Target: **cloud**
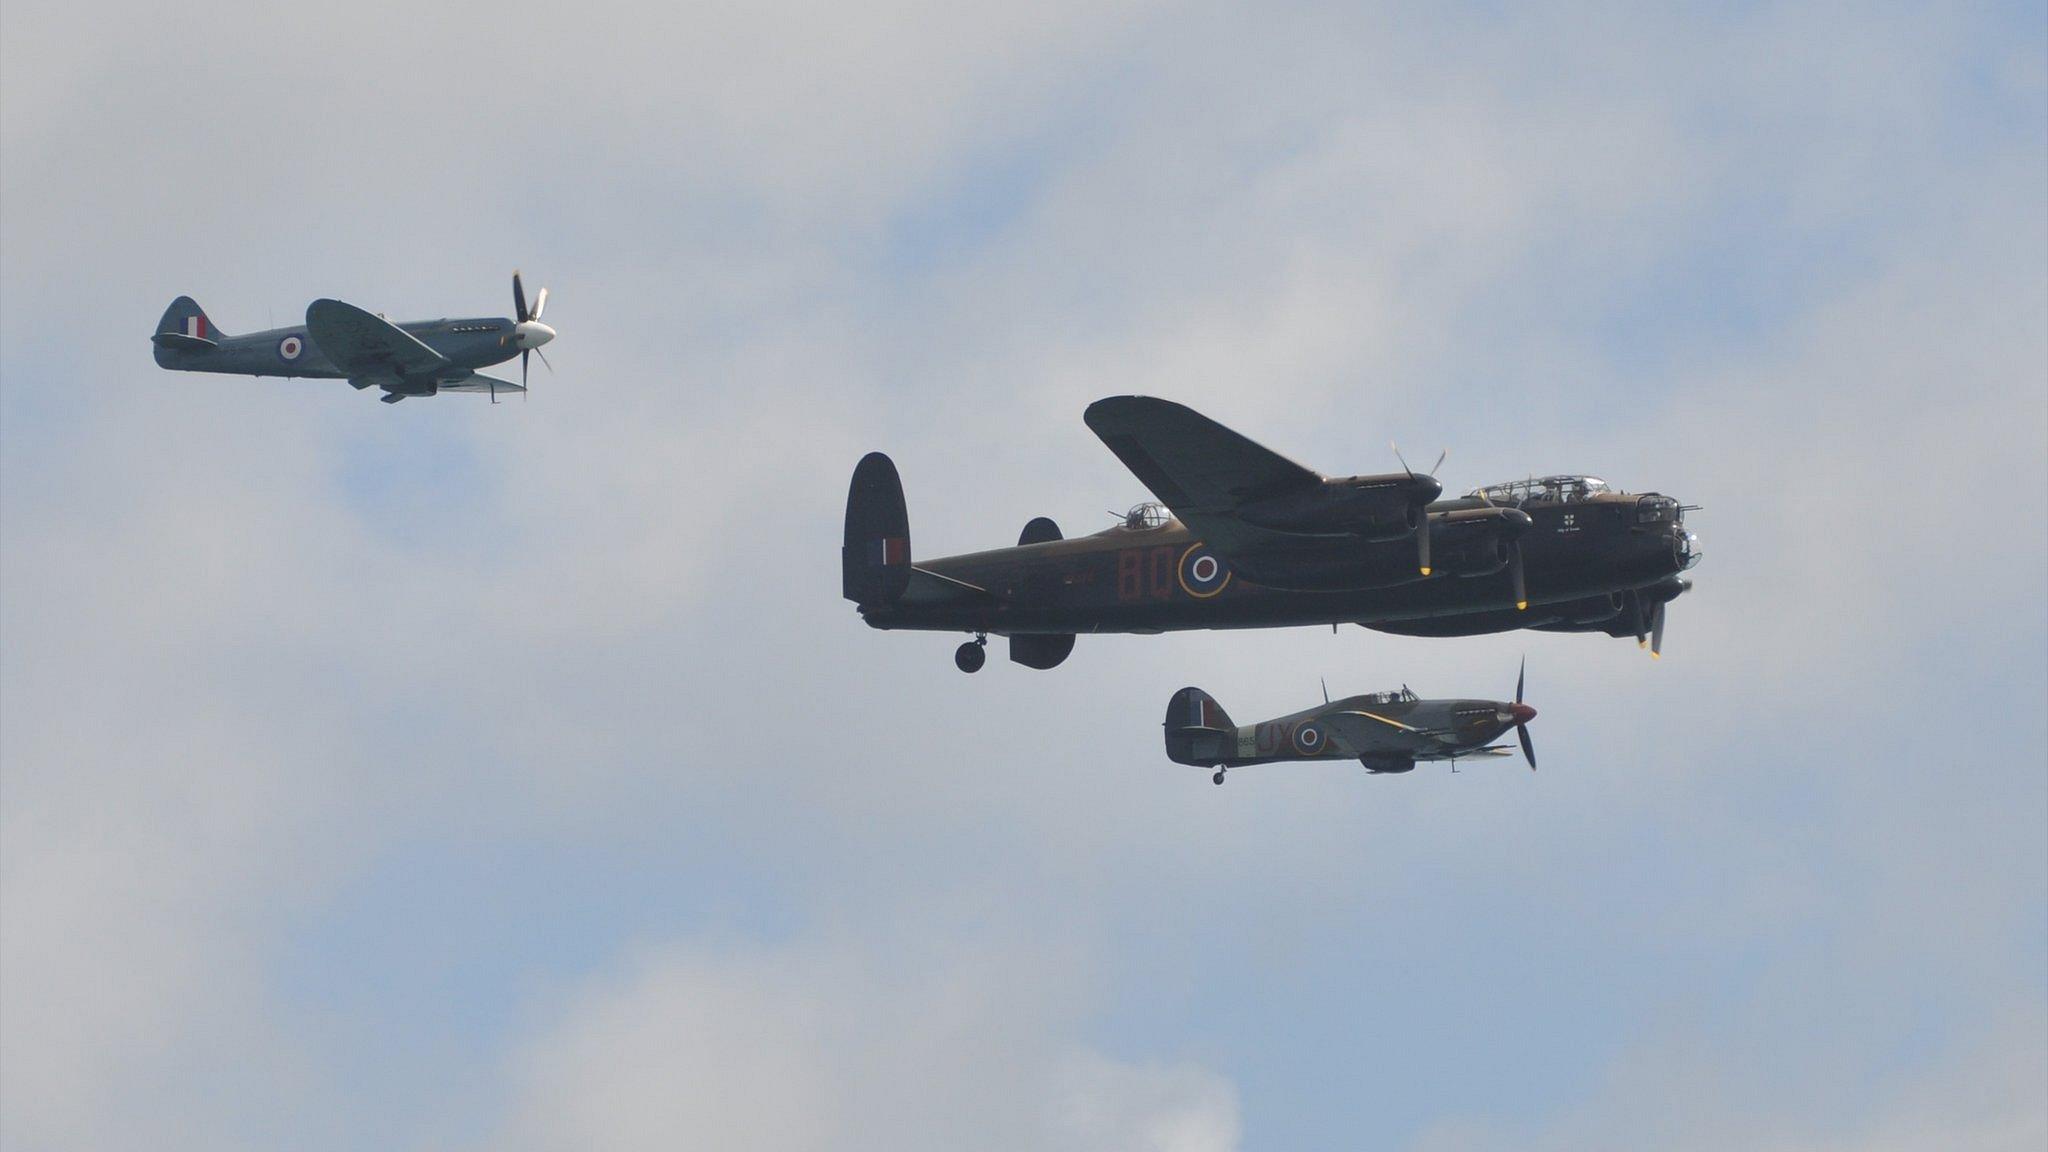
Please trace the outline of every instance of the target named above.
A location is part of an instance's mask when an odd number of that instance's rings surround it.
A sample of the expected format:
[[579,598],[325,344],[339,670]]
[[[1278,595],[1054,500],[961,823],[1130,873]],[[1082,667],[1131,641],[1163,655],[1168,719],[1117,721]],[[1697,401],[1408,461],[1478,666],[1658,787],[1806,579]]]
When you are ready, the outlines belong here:
[[917,940],[897,938],[901,950],[874,956],[836,946],[717,953],[669,948],[637,954],[622,971],[573,997],[559,1018],[515,1056],[516,1109],[499,1147],[627,1149],[690,1143],[742,1144],[762,1149],[891,1148],[1147,1149],[1162,1152],[1218,1152],[1238,1146],[1237,1104],[1229,1083],[1197,1066],[1124,1064],[1072,1042],[1073,1002],[1049,991],[1046,970],[1029,950],[1004,949],[1001,954],[935,955]]

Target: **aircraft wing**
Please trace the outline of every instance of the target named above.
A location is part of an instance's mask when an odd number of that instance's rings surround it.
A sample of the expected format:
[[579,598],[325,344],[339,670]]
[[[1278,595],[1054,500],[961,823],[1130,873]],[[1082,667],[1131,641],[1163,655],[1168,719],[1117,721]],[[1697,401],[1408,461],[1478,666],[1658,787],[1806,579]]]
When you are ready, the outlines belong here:
[[1088,407],[1083,420],[1132,473],[1201,538],[1225,550],[1272,542],[1279,535],[1240,521],[1234,513],[1242,504],[1323,483],[1319,474],[1182,405],[1152,397],[1122,396],[1101,399]]
[[1324,713],[1319,719],[1356,747],[1393,747],[1418,750],[1429,747],[1449,734],[1446,730],[1417,728],[1387,716],[1365,709],[1347,709]]
[[439,390],[444,392],[503,393],[514,393],[527,391],[524,386],[510,381],[496,378],[477,373],[472,373],[460,379],[439,383]]
[[307,332],[330,361],[347,377],[376,381],[393,377],[404,379],[436,376],[451,366],[446,358],[416,338],[382,318],[339,300],[323,299],[314,301],[306,311]]

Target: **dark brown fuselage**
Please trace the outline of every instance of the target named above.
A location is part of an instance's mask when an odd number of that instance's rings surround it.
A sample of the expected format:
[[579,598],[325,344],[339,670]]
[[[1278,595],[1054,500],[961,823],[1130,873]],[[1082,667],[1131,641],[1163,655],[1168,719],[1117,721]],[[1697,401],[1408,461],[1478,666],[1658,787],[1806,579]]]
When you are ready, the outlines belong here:
[[[1204,546],[1177,520],[1152,529],[1113,528],[1097,534],[917,562],[916,568],[985,591],[977,599],[939,598],[921,604],[915,593],[896,602],[862,604],[865,621],[875,628],[984,632],[1000,634],[1147,633],[1181,630],[1417,621],[1477,614],[1516,613],[1510,574],[1503,568],[1472,576],[1441,567],[1430,577],[1419,575],[1412,542],[1342,538],[1342,555],[1356,555],[1355,571],[1335,581],[1343,586],[1304,591],[1259,583]],[[1672,517],[1647,522],[1638,510],[1645,497],[1606,492],[1581,501],[1522,504],[1532,523],[1519,539],[1525,565],[1530,624],[1559,618],[1543,609],[1606,597],[1663,582],[1687,567],[1683,525]],[[1476,499],[1432,503],[1431,517],[1488,507]],[[1306,537],[1327,558],[1331,537]],[[1317,581],[1329,585],[1328,571],[1319,571]]]

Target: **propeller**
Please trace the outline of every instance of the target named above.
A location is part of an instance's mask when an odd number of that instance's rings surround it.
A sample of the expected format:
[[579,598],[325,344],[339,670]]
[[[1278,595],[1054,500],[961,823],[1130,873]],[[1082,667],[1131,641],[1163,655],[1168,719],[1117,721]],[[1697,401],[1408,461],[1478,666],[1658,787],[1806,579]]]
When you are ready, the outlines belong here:
[[[1425,577],[1431,575],[1432,569],[1430,550],[1431,546],[1431,535],[1427,502],[1420,508],[1416,530],[1419,572]],[[1402,466],[1407,477],[1412,481],[1415,475],[1396,444],[1390,441],[1390,446]],[[1440,454],[1438,459],[1429,471],[1428,476],[1432,479],[1447,457],[1449,449],[1445,448]]]
[[529,355],[539,355],[544,365],[552,372],[552,365],[538,348],[556,335],[553,330],[540,322],[550,292],[543,286],[537,293],[529,311],[521,274],[516,269],[513,278],[513,291],[515,307],[515,336],[520,345],[521,379],[522,389],[528,384]]
[[[1509,567],[1515,604],[1518,611],[1525,611],[1528,606],[1528,601],[1522,545],[1518,535],[1510,544]],[[1495,507],[1485,489],[1481,488],[1477,492],[1478,497],[1487,508]]]
[[1640,647],[1647,647],[1655,659],[1661,659],[1661,649],[1663,640],[1667,602],[1661,600],[1645,615],[1640,593],[1632,593],[1631,598],[1634,607],[1636,636]]
[[1514,704],[1512,711],[1521,748],[1532,771],[1536,770],[1537,765],[1531,738],[1526,725],[1536,714],[1535,710],[1525,705],[1523,701],[1526,670],[1526,657],[1524,657],[1518,675]]

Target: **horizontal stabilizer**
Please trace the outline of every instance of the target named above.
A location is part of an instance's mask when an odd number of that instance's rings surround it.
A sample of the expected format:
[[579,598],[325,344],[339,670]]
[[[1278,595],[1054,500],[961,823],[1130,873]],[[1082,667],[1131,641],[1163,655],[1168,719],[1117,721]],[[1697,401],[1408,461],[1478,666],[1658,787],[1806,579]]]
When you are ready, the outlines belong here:
[[984,588],[921,568],[910,567],[904,589],[898,599],[899,603],[912,606],[937,606],[948,605],[993,604],[996,598]]
[[207,338],[190,336],[180,332],[162,332],[154,335],[151,340],[160,347],[193,351],[199,351],[218,347],[217,341]]

